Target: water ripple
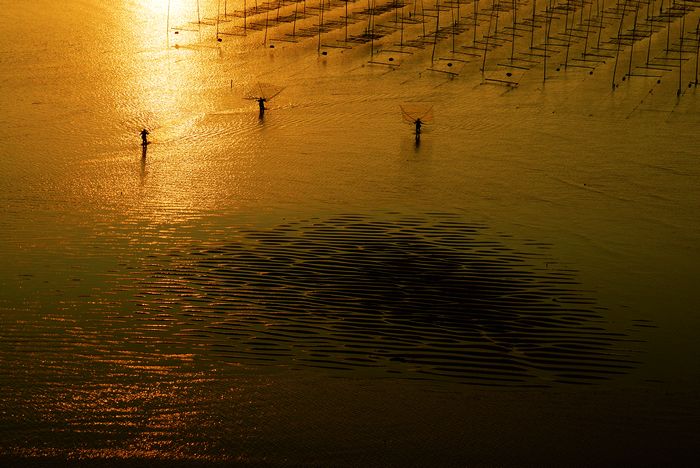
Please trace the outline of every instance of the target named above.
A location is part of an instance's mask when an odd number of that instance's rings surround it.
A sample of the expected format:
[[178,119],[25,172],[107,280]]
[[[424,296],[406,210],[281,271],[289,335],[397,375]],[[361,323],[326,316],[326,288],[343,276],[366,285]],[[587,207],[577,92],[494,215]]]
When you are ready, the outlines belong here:
[[627,336],[607,329],[605,312],[577,282],[575,270],[555,267],[540,247],[536,252],[508,247],[506,237],[496,237],[483,226],[466,224],[446,214],[380,220],[354,213],[337,217],[292,222],[265,229],[238,229],[233,238],[189,247],[189,251],[166,254],[153,270],[140,298],[144,312],[163,318],[177,315],[187,321],[177,333],[180,338],[206,344],[214,357],[237,363],[264,363],[355,371],[362,368],[402,374],[408,378],[455,378],[474,383],[506,385],[548,385],[554,382],[589,383],[627,372],[635,365]]

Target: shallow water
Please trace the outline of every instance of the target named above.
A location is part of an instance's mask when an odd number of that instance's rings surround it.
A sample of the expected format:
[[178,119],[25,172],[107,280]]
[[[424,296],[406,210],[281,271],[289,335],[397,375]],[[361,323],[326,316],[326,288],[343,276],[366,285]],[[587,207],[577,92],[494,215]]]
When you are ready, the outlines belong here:
[[[173,464],[416,465],[657,464],[693,464],[700,417],[696,331],[700,191],[695,135],[700,116],[695,86],[677,96],[677,66],[652,77],[629,76],[611,91],[612,60],[586,70],[549,63],[544,84],[542,64],[517,74],[517,88],[495,81],[511,47],[489,49],[488,73],[480,74],[481,60],[457,62],[447,35],[433,53],[427,44],[409,54],[395,52],[398,31],[369,43],[336,48],[344,24],[323,35],[287,42],[291,22],[270,24],[265,38],[263,13],[249,19],[252,30],[240,36],[241,5],[219,1],[221,43],[216,41],[217,1],[200,1],[200,26],[195,1],[124,2],[109,6],[89,0],[58,7],[47,1],[2,5],[0,51],[0,194],[0,382],[0,459],[7,464],[59,462]],[[258,80],[285,87],[261,119],[255,102],[242,98]],[[399,108],[428,104],[434,116],[417,143]],[[654,34],[649,56],[660,57],[668,35]],[[687,49],[681,79],[693,79],[693,50]],[[334,5],[324,16],[327,23],[344,15],[344,4]],[[422,25],[414,23],[400,40],[419,39]],[[320,18],[310,4],[301,32]],[[142,151],[138,133],[148,127],[152,144]],[[360,33],[367,21],[358,13],[349,35]],[[692,9],[686,17],[687,42],[698,14]],[[625,47],[616,77],[625,74],[630,47]],[[637,63],[643,63],[647,41],[636,45]],[[375,20],[388,29],[396,9]],[[483,35],[495,25],[484,18],[477,31]],[[677,36],[681,19],[676,16],[670,30]],[[468,44],[469,29],[456,39]]]

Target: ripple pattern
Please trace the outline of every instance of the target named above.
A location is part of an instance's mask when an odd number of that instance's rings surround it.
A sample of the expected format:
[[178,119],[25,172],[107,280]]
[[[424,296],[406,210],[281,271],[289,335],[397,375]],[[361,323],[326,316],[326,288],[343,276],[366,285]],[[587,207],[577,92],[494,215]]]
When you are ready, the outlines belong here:
[[575,270],[553,267],[544,244],[530,243],[523,251],[507,246],[508,237],[491,235],[483,225],[469,225],[446,213],[378,220],[370,216],[354,214],[292,222],[267,229],[237,229],[235,238],[170,252],[166,261],[153,261],[154,270],[140,299],[144,310],[150,314],[179,313],[184,320],[179,336],[207,344],[210,355],[243,364],[268,364],[396,374],[407,378],[456,379],[488,385],[547,385],[553,382],[589,383],[629,371],[635,364],[627,335],[608,330],[603,310],[577,282]]

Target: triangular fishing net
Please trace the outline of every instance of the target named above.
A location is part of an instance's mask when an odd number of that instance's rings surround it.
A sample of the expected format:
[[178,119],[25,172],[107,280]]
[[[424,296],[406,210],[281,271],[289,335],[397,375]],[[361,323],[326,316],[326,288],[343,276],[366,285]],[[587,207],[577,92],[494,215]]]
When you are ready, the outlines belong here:
[[433,119],[433,107],[431,104],[413,103],[400,105],[403,120],[407,123],[411,124],[415,124],[418,119],[420,119],[422,123],[427,124],[432,123]]
[[267,101],[271,100],[273,98],[279,94],[284,90],[284,87],[278,86],[273,84],[267,83],[258,82],[249,88],[246,92],[244,97],[245,99],[256,100],[263,98]]

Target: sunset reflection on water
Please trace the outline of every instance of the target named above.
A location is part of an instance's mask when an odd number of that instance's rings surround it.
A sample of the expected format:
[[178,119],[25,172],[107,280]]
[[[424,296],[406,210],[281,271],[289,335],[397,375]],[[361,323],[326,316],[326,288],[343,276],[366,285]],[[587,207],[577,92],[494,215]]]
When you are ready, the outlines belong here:
[[[150,464],[355,466],[566,465],[592,452],[607,464],[663,463],[666,453],[683,453],[697,441],[699,374],[686,358],[697,353],[698,315],[694,311],[700,201],[695,143],[699,117],[694,87],[678,98],[675,82],[691,73],[673,68],[656,84],[636,75],[610,94],[611,61],[596,63],[593,75],[571,65],[541,80],[543,63],[519,74],[518,86],[498,86],[486,79],[530,38],[509,33],[514,49],[489,43],[487,65],[451,50],[448,29],[438,33],[433,61],[434,2],[324,2],[322,20],[318,1],[277,3],[205,0],[37,2],[4,4],[0,50],[0,318],[0,465],[19,465],[27,461],[113,465]],[[539,22],[556,17],[574,46],[572,23],[597,14],[597,3],[570,3],[555,16],[544,3],[517,3],[515,16],[488,2],[440,2],[441,19],[462,19],[478,9],[479,33],[501,35],[514,18],[537,18],[530,32],[540,38]],[[596,34],[616,35],[619,16],[631,24],[659,7],[656,0],[639,15],[606,10]],[[248,90],[261,82],[280,90],[262,115]],[[417,146],[413,123],[402,120],[401,108],[431,108]],[[464,29],[455,45],[478,55],[471,30]],[[148,129],[150,145],[141,148],[140,130]],[[379,25],[377,37],[367,35],[370,19]],[[700,12],[690,7],[681,10],[695,20]]]

